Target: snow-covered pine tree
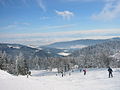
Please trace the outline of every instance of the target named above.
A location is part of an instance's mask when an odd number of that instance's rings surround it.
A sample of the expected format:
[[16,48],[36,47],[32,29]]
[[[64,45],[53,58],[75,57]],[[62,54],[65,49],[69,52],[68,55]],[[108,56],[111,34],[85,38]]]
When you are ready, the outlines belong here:
[[26,61],[23,54],[20,52],[16,59],[16,74],[26,75],[28,73],[29,69]]

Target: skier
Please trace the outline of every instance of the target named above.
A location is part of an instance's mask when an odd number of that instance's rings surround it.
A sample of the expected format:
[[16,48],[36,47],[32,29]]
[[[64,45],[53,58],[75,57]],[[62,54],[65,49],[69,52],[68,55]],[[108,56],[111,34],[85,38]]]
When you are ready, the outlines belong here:
[[27,74],[27,79],[30,75],[31,77],[31,71],[28,71]]
[[69,71],[69,77],[71,75],[71,71]]
[[79,68],[80,72],[82,71],[81,67],[80,70]]
[[109,67],[108,66],[109,78],[114,76],[113,75],[112,73],[114,71]]
[[86,69],[83,69],[84,75],[86,75]]
[[61,72],[63,78],[64,74],[63,69]]
[[31,71],[30,71],[27,73],[31,76],[32,76],[31,73]]

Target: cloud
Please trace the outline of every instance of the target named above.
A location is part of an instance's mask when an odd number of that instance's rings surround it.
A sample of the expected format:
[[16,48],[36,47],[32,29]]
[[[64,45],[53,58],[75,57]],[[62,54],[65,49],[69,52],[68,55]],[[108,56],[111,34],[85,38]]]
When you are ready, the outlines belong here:
[[30,26],[28,25],[32,25],[30,23],[26,22],[14,22],[14,23],[1,27],[0,26],[0,30],[7,30],[20,28]]
[[41,29],[60,29],[65,28],[63,29],[68,28],[75,26],[75,24],[66,24],[64,25],[60,25],[56,26],[58,25],[54,26],[46,26]]
[[47,10],[45,4],[44,6],[43,0],[36,0],[41,9],[46,12]]
[[46,7],[43,1],[44,0],[0,0],[0,5],[5,7],[8,6],[12,6],[17,5],[24,6],[22,5],[27,6],[32,5],[29,3],[34,3],[40,7],[43,11],[47,11]]
[[5,42],[12,43],[10,42],[14,43],[27,44],[27,45],[30,44],[38,45],[42,44],[43,45],[52,43],[57,42],[64,41],[68,41],[80,39],[103,39],[116,37],[120,37],[119,34],[120,36],[120,29],[98,29],[94,30],[81,30],[83,31],[79,30],[69,31],[59,32],[61,31],[57,32],[41,33],[20,33],[22,34],[18,33],[14,34],[0,33],[0,42]]
[[59,1],[66,2],[105,2],[109,0],[61,0]]
[[50,19],[50,17],[44,16],[39,18],[41,19],[39,20],[46,20]]
[[36,37],[44,37],[42,38],[49,37],[57,37],[55,36],[59,37],[64,36],[62,37],[66,36],[64,37],[68,36],[77,35],[97,35],[95,36],[100,35],[115,34],[120,34],[120,29],[98,29],[94,30],[81,30],[83,31],[79,30],[67,31],[62,32],[64,31],[60,32],[56,32],[46,33],[28,33],[14,34],[10,34],[2,33],[0,34],[0,38],[21,38]]
[[[55,39],[54,37],[48,38],[30,38],[32,39],[27,38],[21,39],[23,38],[9,39],[4,39],[6,40],[0,39],[0,43],[15,43],[27,45],[35,45],[36,46],[45,45],[57,42],[69,41],[83,39],[105,39],[112,38],[116,37],[115,35],[107,36],[99,36],[101,35],[96,36],[90,35],[92,36],[80,37],[64,37],[60,38],[56,37]],[[118,37],[120,37],[120,36],[117,36]]]
[[14,22],[13,25],[18,25],[22,26],[20,25],[25,26],[29,26],[31,24],[27,22]]
[[[105,2],[116,1],[114,0],[61,0],[59,1],[66,2]],[[115,0],[117,1],[119,0]]]
[[55,10],[56,14],[61,16],[65,19],[69,19],[74,16],[74,13],[69,11],[59,11]]
[[17,25],[15,24],[9,24],[9,25],[2,27],[0,27],[0,30],[7,30],[12,29],[17,27]]
[[93,19],[98,20],[108,20],[106,21],[111,20],[118,18],[119,16],[120,18],[120,0],[106,0],[106,3],[102,10],[98,13],[97,14],[93,14],[92,17]]
[[5,4],[3,0],[0,0],[0,5],[5,6]]
[[[27,27],[31,25],[31,23],[25,22],[14,22],[13,24],[5,25],[7,26],[0,27],[0,30],[4,31],[5,30],[21,30],[19,31],[24,30],[26,29],[23,27]],[[44,30],[57,29],[64,29],[68,28],[66,29],[76,26],[76,24],[65,24],[63,25],[52,25],[46,26],[35,28],[34,29],[35,30]],[[32,29],[32,30],[33,30],[33,29]]]
[[21,0],[23,4],[24,3],[26,6],[28,3],[28,1],[26,0]]
[[[67,1],[67,2],[91,2],[91,1],[98,1],[98,0],[64,0],[64,1]],[[62,0],[63,1],[63,0]]]

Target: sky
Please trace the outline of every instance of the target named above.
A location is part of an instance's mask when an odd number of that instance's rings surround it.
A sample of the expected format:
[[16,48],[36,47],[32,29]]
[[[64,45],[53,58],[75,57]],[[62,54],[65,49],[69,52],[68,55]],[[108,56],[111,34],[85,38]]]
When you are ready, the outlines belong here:
[[103,39],[116,37],[120,37],[120,0],[0,0],[0,43],[17,43],[27,45],[37,45],[37,46],[50,44],[55,42],[68,41],[82,39]]

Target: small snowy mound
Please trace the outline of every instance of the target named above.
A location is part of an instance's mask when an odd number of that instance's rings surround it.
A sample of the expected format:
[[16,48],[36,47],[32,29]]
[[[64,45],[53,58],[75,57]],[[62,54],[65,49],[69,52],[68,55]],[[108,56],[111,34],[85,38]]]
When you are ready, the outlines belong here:
[[32,76],[47,76],[54,75],[58,72],[56,70],[48,71],[50,70],[32,70],[31,72]]
[[9,78],[13,76],[5,71],[1,70],[0,71],[0,78],[4,79],[2,78]]

